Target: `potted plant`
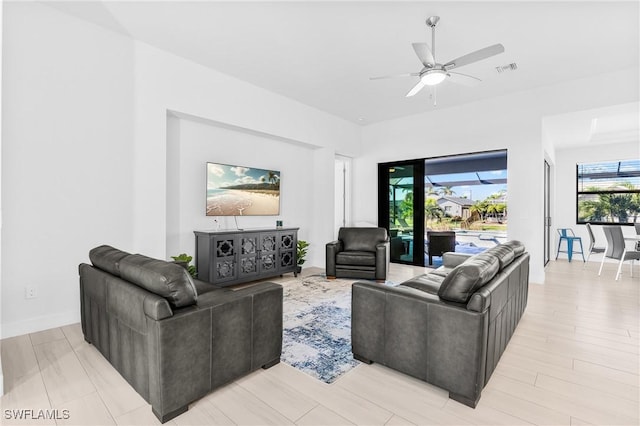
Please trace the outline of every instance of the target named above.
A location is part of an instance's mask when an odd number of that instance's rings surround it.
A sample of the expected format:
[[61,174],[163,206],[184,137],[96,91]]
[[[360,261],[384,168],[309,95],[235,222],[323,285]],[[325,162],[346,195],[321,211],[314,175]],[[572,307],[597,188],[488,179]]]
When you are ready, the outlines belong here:
[[195,266],[190,264],[193,258],[185,253],[183,253],[176,256],[171,256],[175,263],[185,268],[189,273],[192,277],[197,278],[197,272]]
[[306,257],[308,250],[309,244],[307,241],[303,240],[298,240],[297,243],[297,273],[300,273],[303,265],[306,259]]

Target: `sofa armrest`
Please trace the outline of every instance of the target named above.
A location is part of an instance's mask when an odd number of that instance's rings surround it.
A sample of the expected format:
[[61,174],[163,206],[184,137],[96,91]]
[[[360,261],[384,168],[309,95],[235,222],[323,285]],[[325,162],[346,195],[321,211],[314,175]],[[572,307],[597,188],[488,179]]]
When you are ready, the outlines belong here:
[[382,243],[378,243],[376,246],[375,277],[376,280],[386,280],[388,265],[390,261],[390,244],[389,240]]
[[461,264],[474,255],[466,253],[449,252],[443,253],[443,266],[450,268],[453,268]]
[[326,244],[326,275],[329,277],[336,277],[336,257],[339,252],[343,250],[343,245],[340,240],[336,240]]

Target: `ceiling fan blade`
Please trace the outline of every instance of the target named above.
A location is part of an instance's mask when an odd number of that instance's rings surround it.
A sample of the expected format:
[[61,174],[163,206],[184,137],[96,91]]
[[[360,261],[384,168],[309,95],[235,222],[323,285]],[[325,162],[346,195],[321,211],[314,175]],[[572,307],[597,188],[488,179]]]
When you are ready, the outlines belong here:
[[449,70],[466,65],[479,61],[504,52],[504,48],[502,44],[496,44],[491,46],[475,51],[448,62],[442,66],[447,70]]
[[400,74],[396,74],[381,76],[374,77],[370,77],[370,80],[384,79],[391,78],[401,77],[418,76],[421,74],[419,73],[404,73]]
[[475,86],[479,84],[482,80],[476,77],[469,75],[451,71],[447,73],[450,82],[456,83],[467,86]]
[[432,68],[435,64],[435,60],[433,55],[430,49],[426,43],[412,43],[413,49],[423,65],[428,68]]
[[406,97],[411,97],[418,93],[425,85],[421,80],[406,94]]

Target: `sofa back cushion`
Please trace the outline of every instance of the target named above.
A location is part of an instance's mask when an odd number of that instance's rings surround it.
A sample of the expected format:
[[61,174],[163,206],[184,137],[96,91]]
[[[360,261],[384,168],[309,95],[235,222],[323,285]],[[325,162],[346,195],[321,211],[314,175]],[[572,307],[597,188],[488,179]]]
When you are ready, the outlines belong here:
[[499,263],[499,270],[501,271],[513,261],[515,257],[515,253],[512,247],[504,244],[500,244],[485,251],[487,253],[494,255],[498,259]]
[[173,307],[178,308],[196,304],[197,300],[197,294],[195,286],[188,272],[182,267],[177,264],[151,258],[138,254],[126,256],[119,262],[120,277],[149,291],[165,298]]
[[118,277],[120,277],[119,264],[122,259],[131,254],[107,245],[101,245],[89,251],[89,258],[92,264],[99,269]]
[[375,252],[377,244],[385,242],[387,239],[387,233],[385,228],[369,227],[344,227],[339,230],[338,239],[342,241],[344,251],[368,251]]
[[463,263],[455,267],[446,277],[443,281],[438,292],[438,296],[442,299],[448,301],[462,303],[467,303],[473,294],[477,290],[491,280],[499,270],[500,266],[498,258],[494,255],[489,253],[484,252],[470,258]]
[[516,240],[510,240],[506,242],[502,244],[502,245],[511,247],[514,251],[514,257],[517,257],[516,258],[520,256],[525,252],[525,248],[524,244],[520,241]]

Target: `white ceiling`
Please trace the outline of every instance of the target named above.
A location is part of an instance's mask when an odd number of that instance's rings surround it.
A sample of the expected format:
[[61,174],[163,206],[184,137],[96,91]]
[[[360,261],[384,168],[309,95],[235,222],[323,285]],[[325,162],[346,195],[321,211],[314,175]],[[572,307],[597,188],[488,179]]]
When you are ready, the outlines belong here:
[[[443,1],[438,2],[324,1],[313,2],[293,1],[270,2],[164,1],[46,2],[51,6],[259,86],[359,124],[366,124],[446,107],[620,69],[639,67],[639,4],[638,0],[618,2],[608,1],[527,2]],[[417,77],[370,81],[371,76],[420,71],[421,66],[411,47],[412,42],[431,42],[430,32],[424,20],[431,15],[441,16],[436,35],[436,60],[443,62],[498,42],[505,46],[504,53],[458,70],[484,80],[478,87],[468,87],[446,82],[438,86],[436,108],[427,89],[412,98],[405,98],[405,94],[417,81]],[[498,74],[495,67],[517,62],[518,70]]]
[[640,129],[639,125],[640,109],[640,103],[635,102],[626,104],[602,108],[580,111],[552,116],[544,118],[543,128],[546,135],[557,149],[561,149],[607,144],[634,141],[640,140]]

